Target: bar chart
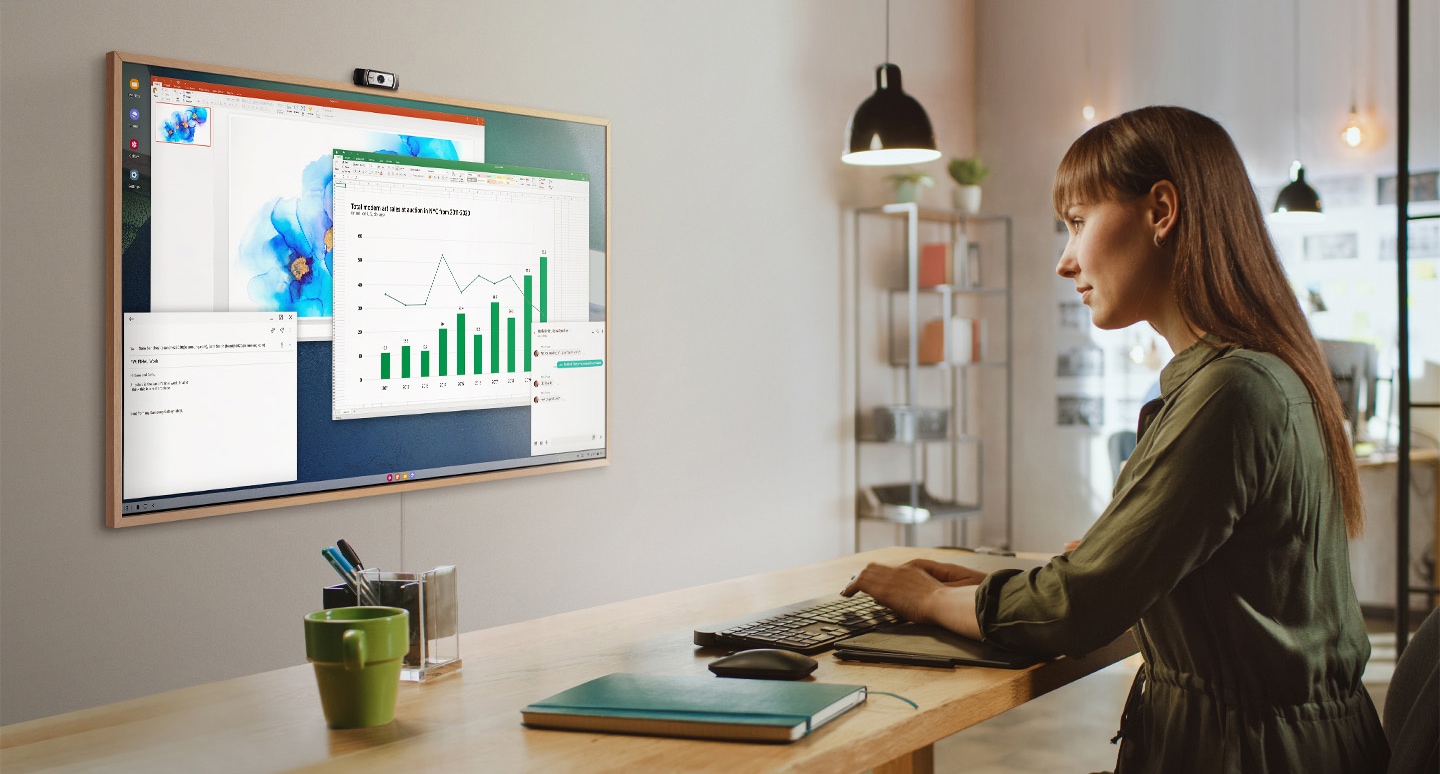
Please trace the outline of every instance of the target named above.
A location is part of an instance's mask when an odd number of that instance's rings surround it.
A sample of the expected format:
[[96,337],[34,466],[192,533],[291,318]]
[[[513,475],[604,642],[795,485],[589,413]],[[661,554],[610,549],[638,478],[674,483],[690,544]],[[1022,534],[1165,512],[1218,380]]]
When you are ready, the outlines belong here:
[[364,222],[351,237],[342,271],[337,271],[332,415],[338,419],[525,405],[530,399],[533,325],[550,318],[548,284],[551,257],[547,245],[518,239],[516,234],[467,239],[454,238],[443,229],[431,229],[406,238],[393,221],[382,226]]

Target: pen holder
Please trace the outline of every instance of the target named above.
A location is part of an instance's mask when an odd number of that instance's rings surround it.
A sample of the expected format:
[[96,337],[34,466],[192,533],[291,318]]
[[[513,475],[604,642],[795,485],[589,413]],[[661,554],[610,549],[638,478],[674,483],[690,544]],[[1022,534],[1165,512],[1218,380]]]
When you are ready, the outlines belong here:
[[[402,661],[400,680],[420,682],[457,670],[462,666],[458,650],[458,618],[456,568],[452,564],[417,573],[385,572],[370,567],[360,571],[374,591],[379,605],[404,608],[409,611],[410,647]],[[359,605],[356,592],[344,583],[323,588],[323,605],[326,609]]]

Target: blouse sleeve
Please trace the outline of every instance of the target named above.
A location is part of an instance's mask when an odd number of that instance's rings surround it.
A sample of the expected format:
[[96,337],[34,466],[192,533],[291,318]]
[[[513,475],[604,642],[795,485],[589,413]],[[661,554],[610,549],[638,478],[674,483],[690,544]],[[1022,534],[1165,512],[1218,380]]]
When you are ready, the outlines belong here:
[[1223,544],[1273,476],[1288,420],[1288,401],[1276,380],[1258,364],[1244,358],[1220,358],[1202,368],[1170,399],[1172,404],[1146,433],[1129,462],[1112,501],[1076,549],[1035,570],[994,572],[977,588],[976,607],[981,631],[988,641],[1022,651],[1072,655],[1086,654],[1119,636]]

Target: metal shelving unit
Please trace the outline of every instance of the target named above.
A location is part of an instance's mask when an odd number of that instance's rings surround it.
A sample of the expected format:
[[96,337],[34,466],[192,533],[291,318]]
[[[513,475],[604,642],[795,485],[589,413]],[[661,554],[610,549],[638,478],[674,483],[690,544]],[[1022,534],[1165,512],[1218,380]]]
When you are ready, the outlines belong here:
[[[985,512],[986,461],[1003,455],[1005,548],[1012,543],[1012,312],[1011,289],[1012,229],[1010,218],[928,209],[909,203],[854,210],[854,309],[856,361],[856,419],[857,546],[861,522],[866,520],[904,525],[904,544],[916,544],[916,524],[943,519],[952,523],[952,543],[968,544],[968,520]],[[941,323],[949,337],[959,308],[986,331],[973,361],[954,363],[948,350],[940,362],[920,363],[922,306]],[[953,284],[919,287],[921,232],[933,239],[981,247],[972,271],[970,254],[950,257],[961,263]],[[881,407],[904,410],[946,411],[943,430],[933,425],[931,433],[877,432],[872,412]],[[899,286],[863,282],[862,269],[898,269],[894,257],[896,229],[903,230],[904,282]],[[975,275],[993,276],[1003,259],[1004,286],[980,284]],[[1003,426],[997,433],[994,412],[1000,411],[1003,400]],[[1003,348],[982,346],[997,338],[1003,339]],[[866,241],[882,229],[878,245]],[[877,392],[888,393],[885,402],[872,399]],[[875,390],[875,382],[888,383],[885,389]],[[995,383],[1003,374],[1003,394]],[[885,470],[900,472],[885,480]],[[869,315],[863,301],[871,300]],[[922,393],[937,397],[927,402]]]

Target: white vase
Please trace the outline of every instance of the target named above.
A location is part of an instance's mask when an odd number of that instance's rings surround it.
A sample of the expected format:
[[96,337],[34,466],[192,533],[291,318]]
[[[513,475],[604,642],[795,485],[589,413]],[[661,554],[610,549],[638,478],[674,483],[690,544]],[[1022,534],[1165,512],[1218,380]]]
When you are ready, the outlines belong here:
[[958,185],[952,192],[952,196],[954,209],[967,214],[976,214],[980,212],[982,188],[978,185]]
[[920,195],[921,184],[917,182],[902,181],[895,184],[895,195],[897,203],[907,203],[918,202]]

